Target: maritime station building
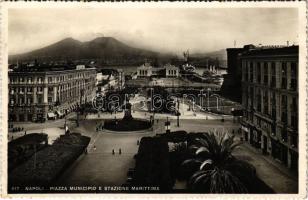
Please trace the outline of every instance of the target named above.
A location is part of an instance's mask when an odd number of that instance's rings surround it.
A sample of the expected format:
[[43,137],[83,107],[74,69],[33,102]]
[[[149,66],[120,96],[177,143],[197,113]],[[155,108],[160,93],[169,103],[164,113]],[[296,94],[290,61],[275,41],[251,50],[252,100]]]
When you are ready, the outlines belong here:
[[146,63],[137,68],[137,77],[158,77],[178,77],[179,75],[179,70],[176,66],[168,64],[162,67],[158,67],[156,68],[152,67],[149,63]]
[[8,111],[9,115],[8,117],[9,121],[32,121],[53,119],[62,117],[66,114],[75,110],[82,104],[86,102],[91,101],[95,94],[96,72],[96,68],[88,68],[82,65],[71,67],[65,67],[33,68],[25,70],[23,69],[17,69],[9,72],[8,97]]
[[298,64],[299,57],[298,50],[298,46],[287,46],[285,47],[255,47],[243,52],[239,56],[242,69],[242,102],[244,110],[242,121],[242,133],[243,139],[256,148],[264,154],[272,157],[295,171],[298,171],[298,73],[299,69]]

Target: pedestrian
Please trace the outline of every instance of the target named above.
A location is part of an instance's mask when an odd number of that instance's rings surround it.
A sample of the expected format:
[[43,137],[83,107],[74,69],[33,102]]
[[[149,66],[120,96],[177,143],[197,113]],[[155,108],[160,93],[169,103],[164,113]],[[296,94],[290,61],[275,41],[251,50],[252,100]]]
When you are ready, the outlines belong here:
[[119,152],[120,155],[122,152],[120,147]]
[[115,152],[114,149],[112,149],[112,153],[114,156]]
[[138,141],[140,140],[137,140],[137,144],[138,146],[140,142]]
[[27,134],[25,130],[24,136],[25,135]]
[[93,148],[95,152],[96,150],[96,146],[94,144]]
[[88,153],[87,148],[85,148],[84,153],[87,154]]

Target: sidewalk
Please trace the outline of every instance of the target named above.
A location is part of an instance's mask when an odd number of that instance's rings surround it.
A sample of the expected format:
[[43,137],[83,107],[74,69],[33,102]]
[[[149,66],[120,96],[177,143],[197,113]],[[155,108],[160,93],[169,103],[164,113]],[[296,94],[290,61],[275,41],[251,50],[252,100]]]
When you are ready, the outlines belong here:
[[264,155],[255,148],[250,145],[246,143],[245,143],[241,145],[243,145],[247,148],[249,148],[252,152],[253,150],[256,154],[260,154],[260,156],[269,163],[277,168],[277,170],[278,170],[283,173],[290,178],[295,180],[296,182],[298,178],[296,174],[281,163],[268,155]]
[[293,174],[284,166],[271,158],[267,156],[261,155],[263,154],[249,145],[249,144],[244,143],[234,150],[234,155],[240,159],[244,160],[252,164],[256,168],[257,174],[261,180],[262,180],[277,193],[298,193],[298,178]]

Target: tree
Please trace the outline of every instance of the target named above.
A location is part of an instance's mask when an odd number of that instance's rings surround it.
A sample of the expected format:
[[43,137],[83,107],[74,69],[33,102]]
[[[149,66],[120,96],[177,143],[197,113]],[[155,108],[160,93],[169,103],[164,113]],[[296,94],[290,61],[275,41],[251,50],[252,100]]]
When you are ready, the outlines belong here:
[[188,148],[192,151],[194,156],[190,159],[186,160],[182,163],[182,167],[196,168],[193,173],[188,182],[188,187],[192,190],[200,192],[219,193],[247,193],[248,191],[246,185],[251,183],[255,176],[255,168],[248,163],[237,159],[232,155],[232,151],[241,144],[234,141],[234,135],[231,136],[226,133],[201,133],[195,138],[193,144]]

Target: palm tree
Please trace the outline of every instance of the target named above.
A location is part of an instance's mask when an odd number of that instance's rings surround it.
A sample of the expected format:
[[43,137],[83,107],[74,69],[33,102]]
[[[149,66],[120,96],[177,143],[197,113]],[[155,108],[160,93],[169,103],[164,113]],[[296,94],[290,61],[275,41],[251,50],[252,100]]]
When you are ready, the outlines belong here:
[[197,167],[197,168],[193,173],[188,182],[189,188],[196,191],[214,193],[247,193],[248,191],[246,185],[249,184],[255,175],[255,168],[248,163],[237,159],[232,155],[232,151],[241,144],[234,141],[234,135],[229,135],[226,133],[210,132],[212,133],[199,133],[192,143],[195,143],[188,148],[193,152],[193,158],[186,160],[182,163],[182,167],[188,166]]

